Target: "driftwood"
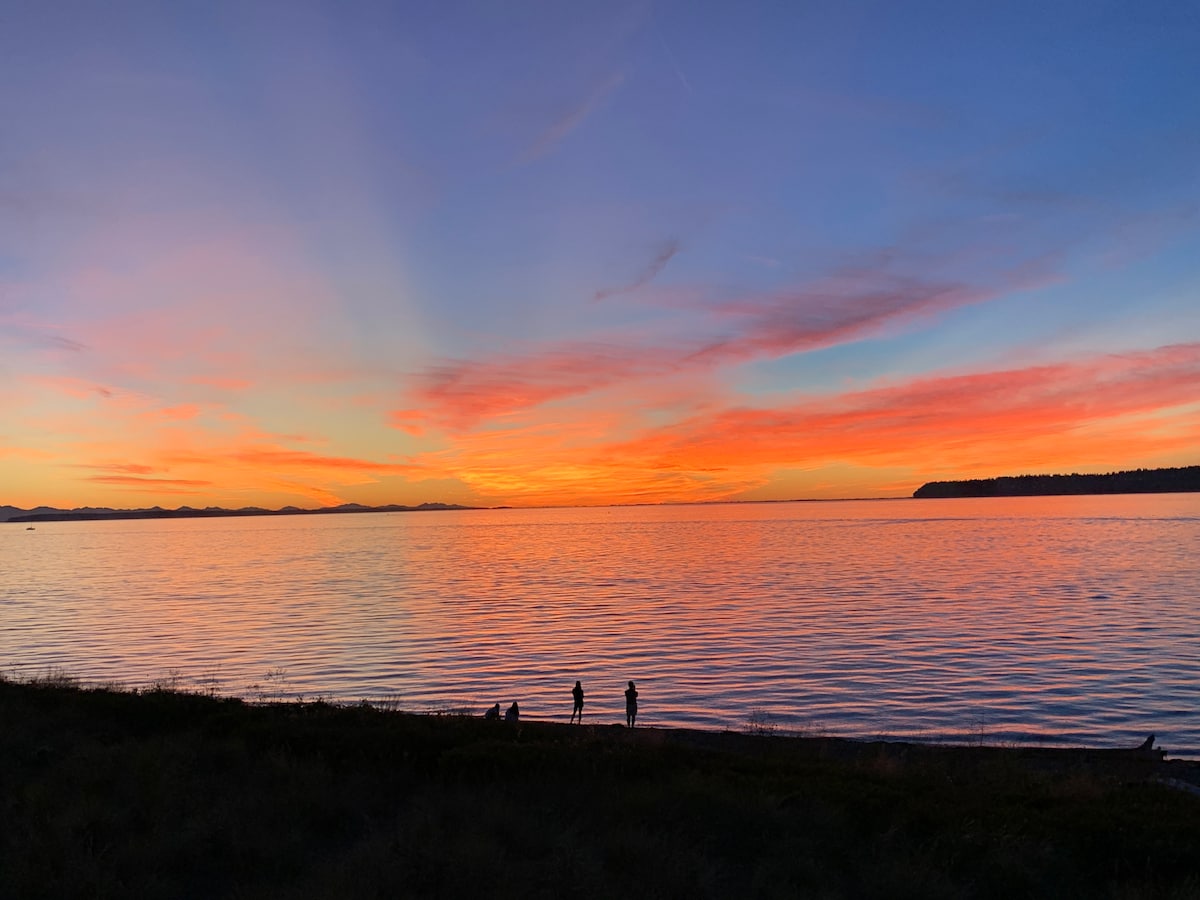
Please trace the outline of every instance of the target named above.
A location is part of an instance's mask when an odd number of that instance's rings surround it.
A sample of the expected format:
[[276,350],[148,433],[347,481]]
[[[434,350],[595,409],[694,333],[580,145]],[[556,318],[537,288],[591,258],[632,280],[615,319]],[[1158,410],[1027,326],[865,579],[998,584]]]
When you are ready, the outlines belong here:
[[1164,760],[1167,752],[1163,749],[1154,747],[1156,735],[1150,734],[1144,742],[1131,752],[1143,754],[1148,757],[1160,760]]

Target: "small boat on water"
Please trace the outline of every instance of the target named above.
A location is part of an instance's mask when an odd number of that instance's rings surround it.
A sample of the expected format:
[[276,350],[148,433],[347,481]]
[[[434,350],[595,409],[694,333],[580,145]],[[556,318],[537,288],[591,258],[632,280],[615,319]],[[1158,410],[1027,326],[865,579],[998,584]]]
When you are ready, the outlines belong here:
[[36,530],[34,526],[30,525],[32,526],[27,526],[26,530],[29,531],[31,531]]

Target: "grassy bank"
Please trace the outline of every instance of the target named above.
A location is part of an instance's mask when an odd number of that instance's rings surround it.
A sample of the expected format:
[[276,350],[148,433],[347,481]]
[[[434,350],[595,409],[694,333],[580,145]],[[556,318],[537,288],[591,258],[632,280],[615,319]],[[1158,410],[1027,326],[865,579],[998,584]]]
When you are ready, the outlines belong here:
[[1140,754],[983,748],[935,748],[881,743],[528,722],[520,725],[313,704],[247,705],[241,701],[167,692],[130,693],[0,681],[0,895],[11,897],[608,897],[613,896],[710,897],[1197,897],[1200,889],[1200,798],[1156,783],[1156,777],[1195,778],[1195,767]]

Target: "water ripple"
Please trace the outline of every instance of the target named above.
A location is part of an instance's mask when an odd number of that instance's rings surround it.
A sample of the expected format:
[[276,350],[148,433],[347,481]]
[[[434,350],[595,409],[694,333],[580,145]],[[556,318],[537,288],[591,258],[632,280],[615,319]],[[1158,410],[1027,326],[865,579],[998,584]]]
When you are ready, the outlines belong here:
[[592,721],[622,721],[624,683],[637,680],[645,724],[742,728],[750,718],[785,729],[868,736],[1073,742],[1096,745],[1139,741],[1150,730],[1176,755],[1200,755],[1200,612],[1197,601],[1200,496],[1167,496],[484,511],[275,519],[58,523],[30,532],[0,525],[0,665],[29,675],[60,667],[84,678],[138,686],[164,679],[250,697],[373,698],[407,709],[481,709],[518,699],[526,716],[566,719],[575,678],[583,680]]

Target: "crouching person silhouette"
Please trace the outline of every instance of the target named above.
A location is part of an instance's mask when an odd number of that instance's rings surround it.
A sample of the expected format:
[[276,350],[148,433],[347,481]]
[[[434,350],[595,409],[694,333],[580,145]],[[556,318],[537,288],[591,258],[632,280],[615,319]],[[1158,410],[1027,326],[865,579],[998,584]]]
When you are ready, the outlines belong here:
[[484,719],[487,720],[499,720],[500,716],[500,706],[498,702],[492,707],[485,712]]

